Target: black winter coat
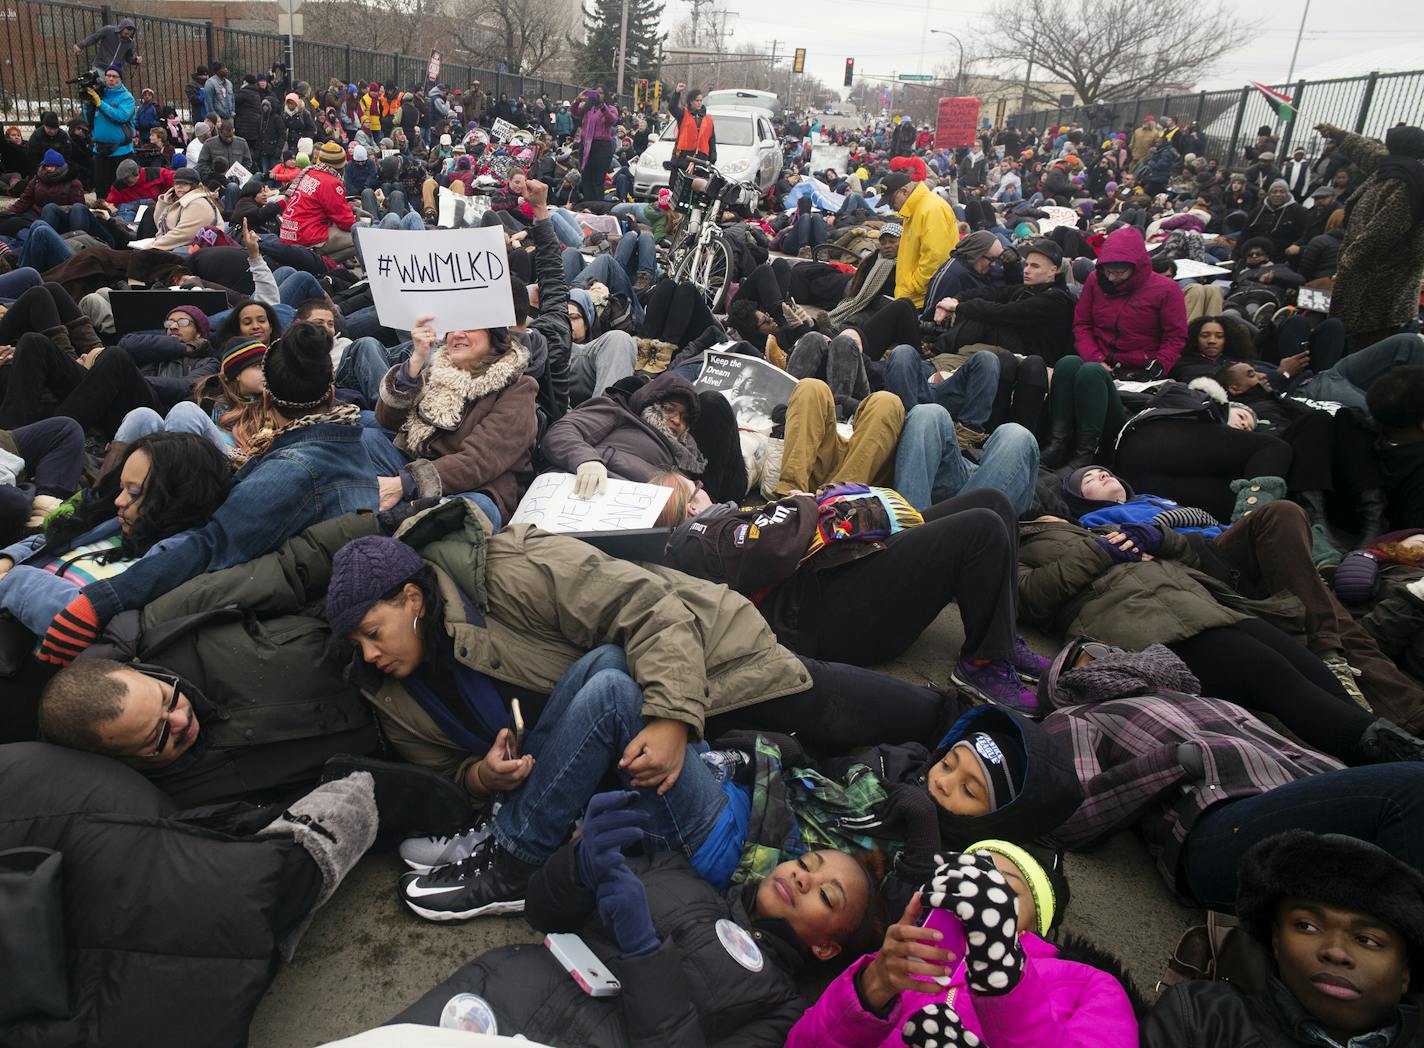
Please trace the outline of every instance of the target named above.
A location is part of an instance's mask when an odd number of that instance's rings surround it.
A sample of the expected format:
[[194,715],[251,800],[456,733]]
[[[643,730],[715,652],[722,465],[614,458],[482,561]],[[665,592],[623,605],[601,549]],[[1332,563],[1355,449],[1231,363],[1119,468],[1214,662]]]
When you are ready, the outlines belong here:
[[[1247,995],[1227,983],[1211,981],[1186,981],[1168,989],[1145,1019],[1140,1031],[1142,1048],[1308,1048],[1321,1043],[1306,1033],[1303,1027],[1309,1016],[1300,1003],[1277,978],[1272,978],[1264,990]],[[1424,1043],[1419,1009],[1410,1002],[1400,1005],[1401,1031],[1391,1044],[1395,1048],[1417,1048]]]
[[993,285],[962,291],[956,313],[956,323],[974,322],[984,327],[995,336],[984,340],[989,343],[1026,356],[1038,355],[1051,365],[1073,351],[1073,320],[1075,303],[1070,293],[1060,282],[1046,285]]
[[258,141],[261,125],[261,102],[265,96],[255,85],[245,85],[234,93],[234,115],[233,119],[235,134],[249,141],[250,146]]
[[[719,892],[700,878],[680,856],[664,853],[627,860],[646,888],[649,911],[662,946],[646,956],[621,960],[616,942],[598,916],[594,892],[578,883],[574,844],[558,850],[530,881],[524,918],[539,932],[576,932],[622,984],[618,997],[596,998],[585,995],[544,946],[506,946],[487,953],[461,969],[392,1021],[435,1026],[447,1000],[457,992],[476,992],[493,1006],[501,1033],[521,1033],[533,1041],[572,1048],[686,1048],[721,1045],[727,1048],[780,1048],[803,1008],[793,979],[802,962],[802,949],[783,922],[753,920],[747,907],[751,888]],[[716,924],[727,919],[750,933],[762,956],[762,971],[752,973],[733,958],[717,936]]]
[[[573,339],[567,312],[568,287],[563,274],[560,243],[549,219],[530,226],[531,239],[534,245],[534,274],[539,294],[539,312],[529,319],[529,327],[542,335],[548,348],[543,372],[536,376],[540,385],[537,402],[541,418],[541,434],[569,410],[569,364]],[[410,199],[418,199],[419,185]]]
[[[243,1048],[253,1013],[280,960],[270,916],[279,903],[284,869],[296,845],[287,837],[254,838],[247,835],[271,819],[254,819],[248,806],[185,815],[139,773],[110,758],[30,741],[0,746],[0,850],[28,845],[61,852],[66,958],[71,1015],[63,1020],[30,1016],[0,1027],[0,1043],[10,1048],[112,1048],[143,1045],[147,1048]],[[164,986],[177,988],[160,1007]]]

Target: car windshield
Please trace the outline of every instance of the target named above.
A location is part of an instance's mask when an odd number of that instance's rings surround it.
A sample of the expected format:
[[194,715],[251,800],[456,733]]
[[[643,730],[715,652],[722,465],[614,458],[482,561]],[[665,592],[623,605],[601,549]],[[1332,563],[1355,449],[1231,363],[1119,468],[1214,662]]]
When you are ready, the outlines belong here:
[[714,116],[714,132],[718,145],[743,146],[750,146],[754,143],[753,124],[750,118],[727,116]]

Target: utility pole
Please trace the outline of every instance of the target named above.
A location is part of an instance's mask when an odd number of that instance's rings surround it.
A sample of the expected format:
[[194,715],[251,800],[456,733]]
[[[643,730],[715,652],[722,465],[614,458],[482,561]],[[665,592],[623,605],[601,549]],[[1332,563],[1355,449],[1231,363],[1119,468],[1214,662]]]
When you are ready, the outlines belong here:
[[628,22],[628,8],[629,0],[622,0],[619,49],[618,58],[616,94],[621,97],[624,91]]

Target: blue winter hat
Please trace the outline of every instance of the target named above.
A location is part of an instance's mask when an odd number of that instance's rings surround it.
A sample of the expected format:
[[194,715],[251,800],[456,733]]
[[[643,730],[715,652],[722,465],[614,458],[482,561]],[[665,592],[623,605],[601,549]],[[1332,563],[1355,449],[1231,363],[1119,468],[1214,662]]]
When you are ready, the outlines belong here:
[[177,170],[186,167],[188,162],[186,154],[182,152],[175,152],[170,165],[172,169]]
[[368,535],[354,540],[343,547],[333,557],[327,595],[327,618],[333,635],[344,637],[353,631],[376,602],[419,574],[426,565],[414,549],[398,539],[376,535]]
[[585,289],[577,288],[569,288],[569,295],[570,299],[582,314],[591,334],[596,312],[591,295]]
[[64,157],[56,150],[50,149],[45,151],[42,158],[42,166],[64,167],[66,163]]

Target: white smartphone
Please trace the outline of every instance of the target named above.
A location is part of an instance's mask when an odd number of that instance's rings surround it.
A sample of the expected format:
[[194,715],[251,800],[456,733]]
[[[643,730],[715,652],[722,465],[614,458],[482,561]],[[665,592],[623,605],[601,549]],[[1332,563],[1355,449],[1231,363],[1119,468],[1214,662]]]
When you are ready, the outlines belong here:
[[545,936],[544,945],[587,995],[595,997],[607,997],[619,995],[621,988],[620,983],[577,934],[566,933],[551,933]]

